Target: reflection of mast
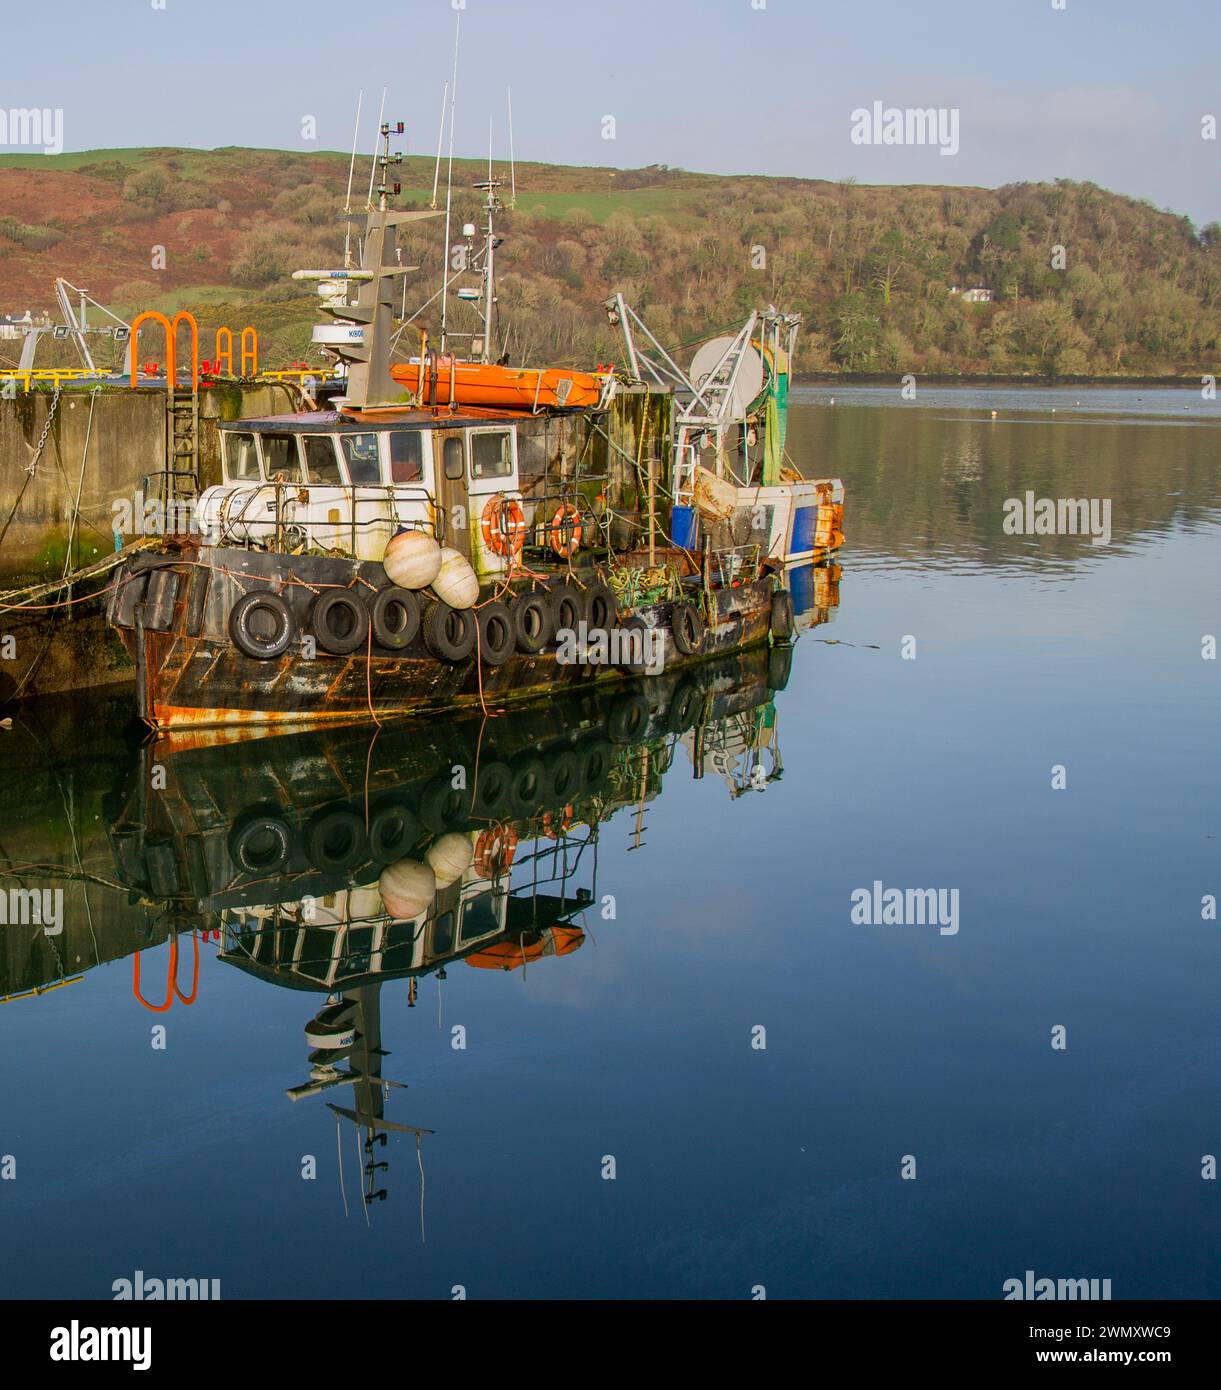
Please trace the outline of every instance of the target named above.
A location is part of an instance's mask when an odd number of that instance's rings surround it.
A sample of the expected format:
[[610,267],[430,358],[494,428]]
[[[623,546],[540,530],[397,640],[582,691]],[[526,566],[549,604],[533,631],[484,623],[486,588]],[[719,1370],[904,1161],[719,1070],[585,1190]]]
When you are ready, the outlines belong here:
[[[328,1103],[329,1110],[364,1131],[363,1147],[365,1180],[363,1197],[366,1208],[376,1201],[385,1201],[388,1190],[376,1186],[378,1173],[388,1171],[388,1160],[376,1161],[372,1156],[377,1147],[387,1145],[389,1132],[414,1134],[418,1150],[422,1136],[433,1131],[385,1119],[385,1101],[389,1088],[407,1089],[405,1084],[381,1076],[382,1057],[388,1055],[381,1045],[380,982],[373,982],[343,992],[338,1000],[325,1005],[306,1032],[312,1041],[321,1034],[328,1045],[310,1052],[311,1081],[286,1092],[293,1101],[339,1086],[353,1087],[353,1104],[351,1108]],[[346,1058],[347,1066],[341,1070],[338,1064]]]

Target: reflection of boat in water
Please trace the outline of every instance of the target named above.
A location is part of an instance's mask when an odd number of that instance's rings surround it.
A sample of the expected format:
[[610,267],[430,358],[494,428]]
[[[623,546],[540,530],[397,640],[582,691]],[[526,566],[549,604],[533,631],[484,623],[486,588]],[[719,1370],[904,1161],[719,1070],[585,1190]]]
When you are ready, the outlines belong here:
[[[360,1132],[370,1202],[385,1193],[373,1155],[392,1132],[427,1133],[386,1116],[389,1082],[382,1076],[381,991],[390,981],[405,980],[408,1006],[415,1004],[419,978],[458,967],[523,975],[580,951],[586,938],[585,914],[597,904],[600,827],[621,811],[637,844],[645,806],[656,797],[676,757],[689,757],[697,776],[724,770],[715,753],[731,747],[744,789],[763,786],[778,773],[773,690],[787,679],[790,648],[752,653],[620,689],[592,685],[587,693],[488,720],[466,717],[385,726],[378,732],[355,726],[235,741],[201,733],[162,738],[143,749],[128,801],[111,829],[118,878],[131,889],[220,932],[219,959],[260,980],[319,996],[306,1030],[309,1074],[286,1093],[295,1100],[350,1088],[351,1102],[330,1107]],[[158,767],[161,790],[150,793]]]
[[[80,981],[95,964],[131,956],[136,999],[157,1013],[207,1000],[208,941],[219,942],[218,958],[254,979],[315,996],[304,1020],[308,1070],[287,1092],[294,1101],[326,1094],[337,1119],[355,1125],[369,1203],[384,1195],[385,1156],[375,1154],[394,1132],[420,1137],[429,1131],[386,1114],[392,1083],[383,1073],[381,990],[399,980],[411,1007],[422,977],[460,969],[525,978],[581,954],[599,897],[598,864],[603,826],[619,814],[632,846],[641,846],[644,812],[675,765],[726,778],[735,794],[764,787],[780,773],[773,694],[787,682],[793,649],[756,650],[619,688],[594,683],[584,692],[487,719],[469,715],[393,724],[303,730],[274,739],[237,737],[232,731],[183,731],[122,752],[125,785],[83,805],[95,841],[32,816],[63,849],[63,879],[88,892],[88,911],[67,917],[62,938],[38,936],[34,952],[27,926],[2,928],[5,994],[40,992],[69,977]],[[58,850],[30,839],[20,850],[45,873]],[[168,943],[168,953],[141,962],[141,952]],[[111,750],[109,767],[118,772],[121,750]]]

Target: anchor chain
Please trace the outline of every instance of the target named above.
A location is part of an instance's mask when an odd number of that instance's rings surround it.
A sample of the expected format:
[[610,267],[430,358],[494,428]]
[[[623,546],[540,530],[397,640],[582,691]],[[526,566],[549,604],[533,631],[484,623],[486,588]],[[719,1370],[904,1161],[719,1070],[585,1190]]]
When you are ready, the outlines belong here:
[[62,391],[57,380],[54,390],[52,403],[32,457],[30,461],[25,467],[25,471],[29,477],[33,477],[47,440],[60,402]]

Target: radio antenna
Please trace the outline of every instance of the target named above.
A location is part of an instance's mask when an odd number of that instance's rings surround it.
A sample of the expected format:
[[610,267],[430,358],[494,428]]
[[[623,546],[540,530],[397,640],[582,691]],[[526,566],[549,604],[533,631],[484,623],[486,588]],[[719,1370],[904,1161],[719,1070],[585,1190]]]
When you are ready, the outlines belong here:
[[359,93],[350,164],[344,213],[346,221],[344,263],[346,269],[352,269],[351,252],[351,198],[363,97],[363,88]]
[[516,198],[515,167],[511,91],[511,87],[507,87],[509,135],[509,148],[511,179],[511,204],[515,206]]
[[444,88],[441,110],[433,188],[430,208],[436,210],[439,179],[439,174],[445,125],[445,118],[449,89],[449,83],[447,79]]
[[454,117],[456,104],[461,8],[455,11],[455,34],[452,84],[450,90],[450,109],[449,138],[444,258],[441,312],[441,352],[445,352],[446,338],[448,289],[450,269],[450,245],[452,202],[452,180],[454,141]]
[[367,200],[367,205],[371,210],[374,181],[378,166],[378,152],[381,142],[381,128],[383,124],[387,89],[383,87],[377,127],[378,135],[373,156]]

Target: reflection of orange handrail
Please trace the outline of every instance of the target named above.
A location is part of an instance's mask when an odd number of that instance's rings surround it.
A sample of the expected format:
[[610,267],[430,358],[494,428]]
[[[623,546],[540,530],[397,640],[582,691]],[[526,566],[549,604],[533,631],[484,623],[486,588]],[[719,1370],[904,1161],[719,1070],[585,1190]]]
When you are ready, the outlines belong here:
[[252,326],[247,326],[242,330],[241,341],[241,373],[244,378],[258,376],[258,337],[257,330]]
[[130,327],[130,387],[135,388],[137,384],[137,357],[138,337],[140,325],[146,321],[156,321],[162,325],[165,333],[167,362],[167,379],[171,386],[175,378],[176,363],[175,352],[175,330],[166,316],[156,311],[145,311],[138,315]]
[[[176,353],[178,326],[185,321],[190,328],[191,338],[192,389],[197,391],[199,382],[199,347],[198,326],[194,316],[187,311],[183,310],[177,313],[172,322],[172,330]],[[175,385],[174,359],[172,356],[169,377],[169,384],[171,388]]]
[[178,967],[178,936],[171,937],[167,979],[166,1001],[159,1005],[149,1003],[142,995],[140,986],[141,976],[140,951],[135,952],[133,960],[133,995],[148,1010],[160,1013],[170,1010],[175,997],[187,1007],[195,1002],[198,990],[200,958],[198,936],[192,931],[191,936],[193,947],[193,977],[189,995],[184,995],[179,988],[177,979]]
[[216,328],[214,356],[216,360],[216,372],[219,376],[222,363],[227,376],[231,377],[233,373],[233,334],[231,329],[226,326]]

